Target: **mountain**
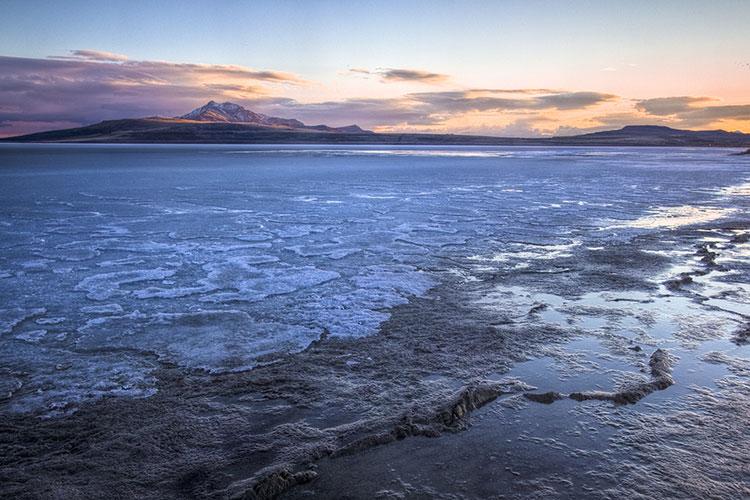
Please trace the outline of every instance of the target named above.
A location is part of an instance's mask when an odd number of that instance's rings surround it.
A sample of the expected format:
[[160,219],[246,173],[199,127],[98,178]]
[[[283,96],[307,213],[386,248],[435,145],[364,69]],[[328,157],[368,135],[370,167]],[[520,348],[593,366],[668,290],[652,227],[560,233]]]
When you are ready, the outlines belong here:
[[438,145],[625,146],[750,147],[750,134],[720,130],[704,131],[679,130],[661,126],[631,125],[620,129],[569,136],[541,138],[517,138],[447,134],[379,133],[363,130],[358,126],[332,127],[325,125],[307,126],[299,120],[273,117],[252,111],[233,103],[210,102],[184,115],[173,118],[154,117],[137,119],[110,120],[87,126],[0,139],[1,142],[141,143],[157,143],[274,144],[310,143],[329,144]]
[[250,123],[265,126],[280,126],[292,128],[301,128],[306,126],[301,122],[294,119],[286,119],[268,116],[263,114],[250,111],[239,105],[231,102],[219,103],[212,100],[205,105],[177,118],[179,119],[196,121],[209,122],[240,123]]
[[175,119],[216,123],[240,123],[268,127],[276,127],[296,129],[308,129],[328,132],[349,133],[364,133],[367,132],[356,125],[351,125],[343,127],[331,127],[324,125],[307,126],[299,120],[274,117],[254,112],[234,103],[229,102],[219,103],[212,100],[205,105],[195,109],[187,114],[178,117]]

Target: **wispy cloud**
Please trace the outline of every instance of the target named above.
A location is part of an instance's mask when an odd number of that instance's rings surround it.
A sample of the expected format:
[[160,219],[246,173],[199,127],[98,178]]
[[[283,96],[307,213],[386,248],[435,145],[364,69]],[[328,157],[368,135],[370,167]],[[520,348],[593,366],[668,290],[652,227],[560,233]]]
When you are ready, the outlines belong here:
[[383,82],[409,82],[431,84],[437,84],[446,82],[450,79],[449,75],[417,69],[397,68],[378,68],[374,70],[370,70],[362,68],[351,68],[348,72],[363,75],[374,75],[380,77]]
[[51,56],[55,59],[72,60],[86,60],[104,62],[120,62],[127,61],[128,57],[125,55],[104,51],[86,49],[70,50],[70,55],[62,56]]
[[542,94],[549,94],[566,92],[558,89],[540,88],[476,88],[469,91],[474,94],[521,94],[525,95]]
[[387,81],[405,81],[429,83],[441,83],[446,81],[449,79],[448,75],[412,69],[387,69],[382,72],[383,79]]

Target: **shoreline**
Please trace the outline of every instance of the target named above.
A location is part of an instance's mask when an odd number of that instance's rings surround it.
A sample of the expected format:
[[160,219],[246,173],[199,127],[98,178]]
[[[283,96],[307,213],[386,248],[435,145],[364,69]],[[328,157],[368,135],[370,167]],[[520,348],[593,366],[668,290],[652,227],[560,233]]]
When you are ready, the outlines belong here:
[[640,125],[630,125],[614,130],[607,130],[567,136],[535,137],[508,137],[456,134],[377,132],[357,131],[353,132],[327,131],[259,125],[247,122],[185,121],[155,117],[149,118],[112,120],[75,128],[42,132],[4,138],[0,138],[0,142],[23,143],[51,142],[58,143],[156,143],[259,144],[267,143],[278,144],[343,144],[448,146],[453,145],[497,146],[519,145],[532,146],[572,146],[647,147],[651,146],[672,147],[730,147],[745,148],[750,146],[750,134],[746,134],[721,130],[680,130],[662,126]]

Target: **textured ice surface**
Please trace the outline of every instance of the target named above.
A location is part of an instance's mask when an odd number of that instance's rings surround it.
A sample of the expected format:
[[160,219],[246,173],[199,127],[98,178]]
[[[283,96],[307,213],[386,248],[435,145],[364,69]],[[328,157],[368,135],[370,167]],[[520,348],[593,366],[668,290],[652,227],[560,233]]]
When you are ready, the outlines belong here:
[[7,334],[12,332],[15,327],[26,320],[45,313],[47,309],[41,308],[32,308],[30,309],[15,308],[11,309],[0,309],[0,334]]
[[[302,350],[325,330],[339,336],[372,335],[389,315],[389,309],[425,292],[446,276],[477,280],[478,273],[556,273],[565,271],[572,257],[654,229],[741,216],[747,211],[747,162],[719,150],[540,148],[423,148],[265,147],[1,146],[0,161],[0,364],[9,368],[0,387],[14,409],[53,408],[108,394],[144,396],[154,391],[150,372],[161,361],[213,372],[241,370],[272,359],[275,354]],[[512,288],[497,290],[503,307],[533,308],[539,300]],[[573,304],[559,303],[538,312],[547,323],[566,322]],[[748,246],[736,245],[720,256],[727,261],[742,261]],[[718,290],[708,299],[718,307],[727,306],[727,290]]]

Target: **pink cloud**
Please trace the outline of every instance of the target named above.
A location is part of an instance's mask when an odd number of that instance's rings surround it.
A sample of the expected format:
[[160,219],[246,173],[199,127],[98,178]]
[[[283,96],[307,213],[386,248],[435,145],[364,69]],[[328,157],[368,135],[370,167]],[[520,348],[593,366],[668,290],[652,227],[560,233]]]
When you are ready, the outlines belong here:
[[52,58],[67,60],[67,59],[76,60],[86,60],[110,62],[120,62],[127,61],[128,57],[125,55],[104,51],[85,49],[78,50],[72,50],[69,56],[55,56]]

